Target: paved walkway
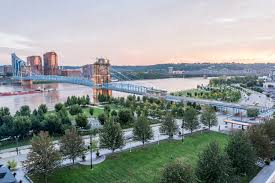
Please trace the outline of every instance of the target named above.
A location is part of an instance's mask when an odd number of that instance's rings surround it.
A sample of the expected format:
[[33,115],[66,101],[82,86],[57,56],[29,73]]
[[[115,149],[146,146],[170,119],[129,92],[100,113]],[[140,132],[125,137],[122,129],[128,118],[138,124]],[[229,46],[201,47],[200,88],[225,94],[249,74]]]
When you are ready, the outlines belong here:
[[275,161],[273,161],[269,166],[265,166],[250,182],[251,183],[275,183]]

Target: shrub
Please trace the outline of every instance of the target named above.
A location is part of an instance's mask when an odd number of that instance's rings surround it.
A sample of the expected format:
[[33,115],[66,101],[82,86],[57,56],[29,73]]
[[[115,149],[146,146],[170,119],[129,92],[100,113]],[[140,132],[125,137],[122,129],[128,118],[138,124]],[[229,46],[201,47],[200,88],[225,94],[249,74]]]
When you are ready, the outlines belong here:
[[17,162],[14,160],[10,160],[7,162],[8,168],[9,166],[11,170],[15,170],[17,167]]
[[76,105],[71,106],[69,111],[71,115],[75,115],[81,113],[82,113],[82,109],[78,104],[74,104]]

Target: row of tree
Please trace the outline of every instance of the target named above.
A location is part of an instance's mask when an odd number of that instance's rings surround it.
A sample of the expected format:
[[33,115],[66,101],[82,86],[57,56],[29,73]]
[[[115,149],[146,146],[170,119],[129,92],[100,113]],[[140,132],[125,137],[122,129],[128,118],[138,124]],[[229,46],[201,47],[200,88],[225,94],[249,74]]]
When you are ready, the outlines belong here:
[[[72,120],[69,115],[75,116],[76,126],[83,128],[88,128],[88,118],[83,112],[82,108],[79,104],[75,104],[71,103],[71,105],[67,107],[66,104],[59,103],[55,105],[55,111],[51,111],[49,112],[47,107],[45,104],[41,104],[38,108],[31,111],[29,106],[26,105],[21,107],[15,114],[11,116],[9,108],[5,107],[0,108],[0,139],[9,138],[19,138],[21,139],[31,135],[39,133],[41,131],[48,131],[51,135],[55,134],[57,135],[64,134],[65,130],[72,126]],[[77,98],[72,96],[70,100],[74,101],[76,99],[83,99],[88,100],[88,97],[81,97]],[[93,114],[93,107],[89,111],[92,116]]]
[[68,97],[66,102],[65,103],[66,106],[71,106],[76,104],[86,106],[84,105],[89,105],[90,103],[90,99],[89,95],[87,95],[85,96],[80,97],[74,96]]
[[[76,128],[66,129],[65,135],[60,139],[59,144],[59,150],[55,148],[52,139],[48,134],[48,132],[40,132],[39,135],[35,135],[32,140],[32,147],[30,152],[27,157],[27,159],[24,163],[29,173],[39,175],[44,177],[47,183],[47,176],[55,169],[60,166],[62,161],[62,157],[69,159],[74,163],[76,158],[80,158],[84,156],[88,149],[85,145],[83,140],[81,136],[77,132]],[[122,129],[119,124],[110,119],[105,124],[99,135],[99,148],[104,148],[112,150],[114,152],[116,149],[121,148],[125,145],[125,140]],[[141,117],[135,122],[135,126],[133,132],[133,140],[140,141],[144,144],[149,140],[153,138],[153,132],[148,121],[145,117]]]

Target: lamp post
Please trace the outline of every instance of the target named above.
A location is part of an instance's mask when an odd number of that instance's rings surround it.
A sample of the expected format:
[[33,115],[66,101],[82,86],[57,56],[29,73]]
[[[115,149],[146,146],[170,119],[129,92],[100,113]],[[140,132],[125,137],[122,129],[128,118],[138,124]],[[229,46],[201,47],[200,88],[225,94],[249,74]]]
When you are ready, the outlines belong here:
[[160,134],[158,132],[158,146],[159,144],[159,138]]
[[132,150],[131,139],[130,139],[129,143],[130,141],[130,152],[132,152]]
[[184,130],[184,125],[183,122],[181,126],[182,130],[182,143],[183,141],[184,133],[183,128]]
[[90,151],[91,161],[90,159],[91,163],[91,167],[89,168],[93,169],[93,168],[92,161],[93,163],[92,158],[92,151],[93,153],[92,144],[92,134],[90,134]]
[[17,156],[19,154],[18,141],[19,136],[16,136],[16,148]]

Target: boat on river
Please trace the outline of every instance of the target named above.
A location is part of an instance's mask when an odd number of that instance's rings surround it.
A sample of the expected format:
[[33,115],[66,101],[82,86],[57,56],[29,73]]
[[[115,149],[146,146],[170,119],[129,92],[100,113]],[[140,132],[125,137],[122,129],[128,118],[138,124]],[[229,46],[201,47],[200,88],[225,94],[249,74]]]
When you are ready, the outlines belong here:
[[33,94],[47,92],[51,92],[56,90],[54,89],[49,88],[51,89],[43,89],[37,88],[39,89],[27,91],[23,91],[7,92],[3,92],[1,93],[0,91],[0,96],[7,96],[22,95]]

